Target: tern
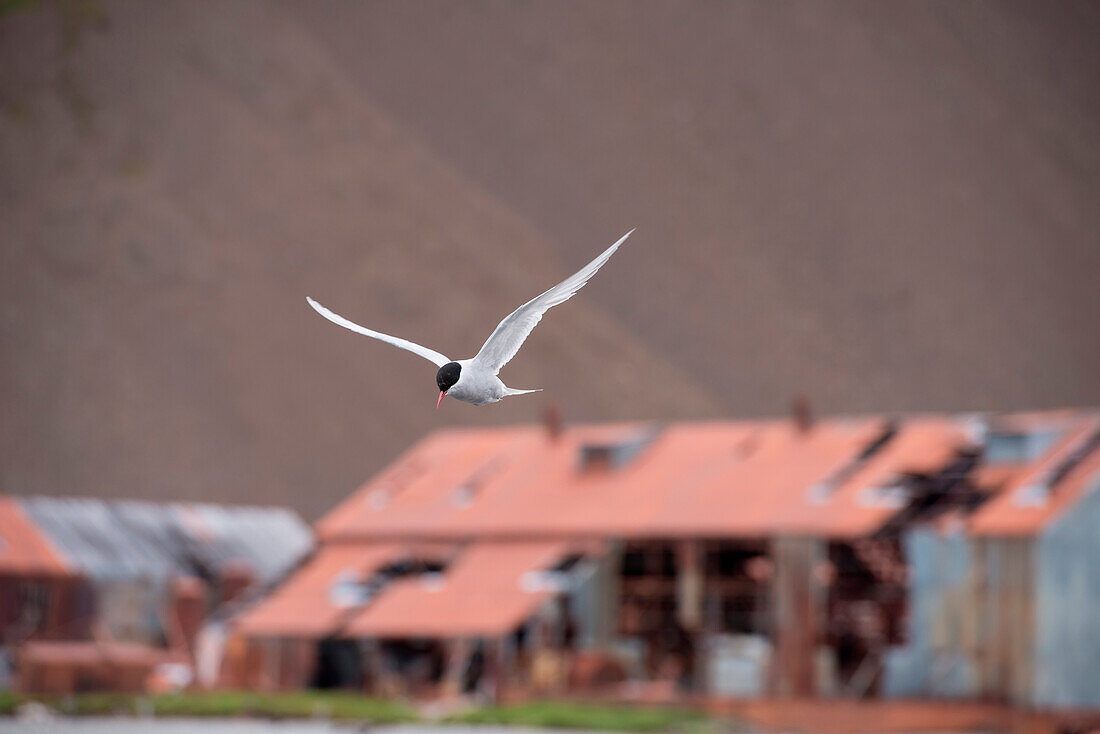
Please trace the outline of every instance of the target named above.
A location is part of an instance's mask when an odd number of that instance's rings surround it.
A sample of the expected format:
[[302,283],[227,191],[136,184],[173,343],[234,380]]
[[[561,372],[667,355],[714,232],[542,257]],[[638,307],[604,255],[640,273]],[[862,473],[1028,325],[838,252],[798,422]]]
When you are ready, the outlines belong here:
[[360,326],[331,311],[308,296],[307,301],[319,314],[336,324],[360,334],[380,340],[413,353],[433,363],[439,368],[436,374],[436,384],[439,390],[436,409],[446,395],[477,406],[500,401],[505,397],[537,392],[542,389],[515,389],[507,387],[496,375],[516,354],[547,310],[568,300],[580,290],[610,258],[634,230],[631,230],[597,257],[573,275],[519,307],[500,322],[475,356],[468,359],[452,360],[439,352],[404,339],[392,336]]

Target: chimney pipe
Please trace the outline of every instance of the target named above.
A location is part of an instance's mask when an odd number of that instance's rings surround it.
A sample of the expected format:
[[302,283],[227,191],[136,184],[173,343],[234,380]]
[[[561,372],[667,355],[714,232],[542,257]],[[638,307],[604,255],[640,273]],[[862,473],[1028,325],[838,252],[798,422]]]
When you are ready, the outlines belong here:
[[556,402],[550,402],[545,405],[542,417],[547,436],[552,443],[559,439],[563,431],[563,421],[562,412],[559,406]]
[[796,396],[792,404],[792,419],[799,433],[806,434],[812,429],[813,423],[812,409],[810,401],[806,396],[801,394]]

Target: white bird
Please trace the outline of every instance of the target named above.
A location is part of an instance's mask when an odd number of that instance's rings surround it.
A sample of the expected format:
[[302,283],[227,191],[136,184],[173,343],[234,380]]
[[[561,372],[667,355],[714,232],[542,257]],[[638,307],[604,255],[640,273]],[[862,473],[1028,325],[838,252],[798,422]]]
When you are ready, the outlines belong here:
[[437,409],[445,395],[477,406],[500,401],[505,397],[540,391],[508,388],[497,376],[501,368],[512,359],[548,309],[570,300],[608,260],[634,230],[632,230],[576,273],[518,308],[502,320],[474,357],[455,361],[436,351],[409,341],[360,326],[334,313],[307,296],[307,302],[323,317],[354,332],[380,340],[409,351],[430,361],[439,367],[435,382],[440,390]]

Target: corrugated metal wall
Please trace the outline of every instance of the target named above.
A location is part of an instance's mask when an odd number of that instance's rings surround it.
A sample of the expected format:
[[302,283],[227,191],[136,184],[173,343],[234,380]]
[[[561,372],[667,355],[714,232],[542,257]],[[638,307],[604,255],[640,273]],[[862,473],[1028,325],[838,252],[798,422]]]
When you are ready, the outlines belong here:
[[97,583],[139,579],[161,584],[175,576],[216,572],[226,561],[245,560],[254,568],[261,583],[267,584],[279,578],[312,548],[312,532],[294,512],[283,508],[209,505],[162,504],[134,501],[111,501],[28,496],[19,500],[25,511],[73,565]]
[[908,643],[887,655],[883,688],[885,696],[951,698],[976,697],[1028,705],[1064,707],[1100,707],[1100,475],[1086,497],[1038,537],[969,538],[962,530],[945,534],[930,528],[913,528],[905,534],[904,546],[910,569]]
[[979,538],[972,541],[974,560],[973,572],[978,641],[976,660],[979,674],[979,694],[988,699],[1024,703],[1030,701],[1034,675],[1035,612],[1035,539],[1029,536],[1006,538]]
[[909,644],[891,651],[887,659],[884,691],[887,696],[922,696],[942,698],[982,697],[990,700],[1030,702],[1034,683],[1035,607],[1034,541],[1031,537],[1007,538],[970,538],[962,531],[944,534],[929,528],[914,528],[905,535],[905,548],[911,571],[910,592]]
[[975,602],[973,553],[968,537],[962,532],[942,533],[931,528],[919,527],[906,532],[903,543],[910,570],[907,644],[892,650],[886,656],[882,694],[889,697],[918,697],[961,698],[974,695],[978,691],[977,640],[977,620],[972,612]]
[[1034,704],[1048,706],[1100,707],[1100,475],[1092,479],[1088,494],[1061,518],[1046,529],[1037,542],[1037,618]]

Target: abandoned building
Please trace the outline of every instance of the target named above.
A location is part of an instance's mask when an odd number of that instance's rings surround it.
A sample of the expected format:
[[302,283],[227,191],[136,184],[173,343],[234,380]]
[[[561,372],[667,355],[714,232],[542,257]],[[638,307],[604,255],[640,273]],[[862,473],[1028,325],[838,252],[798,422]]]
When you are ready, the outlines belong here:
[[438,431],[426,437],[317,523],[318,548],[282,585],[231,620],[220,666],[223,685],[270,689],[339,686],[379,692],[431,693],[444,686],[505,699],[512,694],[585,690],[673,697],[688,693],[716,696],[978,697],[1006,702],[1043,701],[1059,705],[1100,706],[1100,624],[1098,507],[1097,414],[1078,412],[999,416],[854,417],[817,421],[802,410],[795,420],[562,427],[556,419],[543,426]]
[[909,629],[906,645],[890,652],[887,683],[892,695],[1007,700],[1020,705],[1040,707],[1097,707],[1100,703],[1100,452],[1100,417],[1093,415],[1042,414],[1009,416],[990,426],[983,436],[984,457],[972,480],[989,500],[969,513],[945,513],[935,524],[910,526],[904,533],[905,550],[911,569]]
[[59,693],[93,689],[142,690],[156,685],[157,673],[167,677],[165,687],[178,687],[195,681],[200,633],[220,608],[225,613],[283,577],[312,549],[312,533],[297,515],[287,509],[29,497],[0,497],[0,657],[5,687],[12,685],[26,691]]
[[67,636],[86,636],[90,622],[83,610],[86,604],[84,585],[77,572],[69,565],[44,534],[29,518],[14,498],[0,496],[0,626],[5,644],[12,639],[58,639]]

